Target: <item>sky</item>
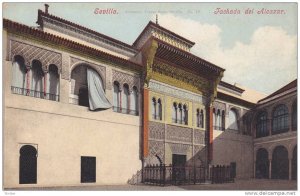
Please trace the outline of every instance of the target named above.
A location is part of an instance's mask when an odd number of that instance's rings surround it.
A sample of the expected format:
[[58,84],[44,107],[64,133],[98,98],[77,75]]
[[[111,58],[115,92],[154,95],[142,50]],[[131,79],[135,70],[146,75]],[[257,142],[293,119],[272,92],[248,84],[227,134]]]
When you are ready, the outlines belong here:
[[[269,94],[297,78],[297,3],[180,3],[175,3],[49,3],[49,13],[102,33],[131,45],[142,31],[150,20],[155,21],[156,13],[158,17],[158,24],[196,43],[191,50],[192,53],[221,67],[226,69],[222,80],[233,84],[235,83],[264,93]],[[37,26],[37,9],[44,9],[44,3],[3,3],[3,17],[18,22],[31,26]],[[95,14],[95,8],[104,9],[115,9],[118,14]],[[267,10],[283,10],[276,14],[261,14],[262,9]],[[245,14],[245,10],[252,10],[253,14]],[[228,10],[236,14],[225,14]]]

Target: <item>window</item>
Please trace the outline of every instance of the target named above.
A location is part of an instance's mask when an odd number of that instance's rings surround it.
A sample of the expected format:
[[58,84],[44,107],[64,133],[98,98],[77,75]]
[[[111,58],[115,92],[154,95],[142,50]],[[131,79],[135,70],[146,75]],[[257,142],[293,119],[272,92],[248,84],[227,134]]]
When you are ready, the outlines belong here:
[[136,115],[138,115],[138,94],[137,87],[134,86],[132,91],[131,94],[130,99],[131,103],[130,106],[131,114]]
[[20,150],[19,167],[19,184],[36,184],[37,182],[37,151],[35,147],[31,145],[23,145]]
[[177,103],[175,102],[173,103],[172,114],[172,121],[173,123],[177,123]]
[[114,83],[113,90],[113,110],[116,112],[120,111],[120,89],[119,84],[116,80]]
[[225,112],[226,111],[222,110],[222,114],[221,123],[221,128],[224,132],[225,128]]
[[156,106],[157,102],[156,103],[156,99],[154,96],[152,99],[151,109],[152,113],[152,119],[156,119],[156,108],[157,110]]
[[267,114],[266,112],[262,112],[257,116],[256,123],[256,138],[268,136],[269,134],[268,130],[267,129]]
[[188,125],[188,112],[187,107],[185,104],[183,107],[183,124]]
[[96,182],[96,157],[90,157],[82,156],[81,159],[81,183],[89,183]]
[[177,115],[177,123],[182,124],[183,120],[183,116],[182,114],[183,110],[182,112],[183,107],[182,109],[182,104],[180,103],[178,104]]
[[203,110],[197,109],[196,112],[196,126],[200,128],[204,128],[204,117]]
[[276,134],[288,131],[288,110],[286,106],[284,105],[280,105],[276,107],[273,113],[272,131],[272,134]]
[[224,110],[222,111],[219,109],[215,109],[214,107],[213,112],[213,126],[214,130],[223,130],[221,131],[225,130],[225,114]]
[[292,106],[292,129],[293,131],[297,131],[297,101],[295,101]]
[[129,100],[129,88],[128,84],[124,84],[123,87],[122,96],[121,94],[122,100],[121,104],[122,108],[122,113],[124,113],[128,114],[129,112],[129,106],[128,108],[129,102],[128,104]]
[[158,99],[157,105],[158,107],[158,112],[157,110],[158,113],[157,118],[158,120],[162,120],[162,106],[161,99]]
[[59,78],[58,69],[55,65],[51,64],[49,67],[48,74],[47,72],[46,91],[46,98],[50,100],[59,101]]
[[101,77],[99,73],[95,70],[84,64],[82,64],[77,66],[72,70],[71,75],[71,86],[70,99],[71,103],[83,106],[88,106],[90,111],[97,111],[106,109],[111,108],[111,105],[106,97],[103,82]]
[[229,126],[228,128],[232,130],[238,130],[238,117],[237,113],[235,109],[230,109],[229,112]]
[[15,56],[14,60],[12,64],[12,85],[11,90],[12,88],[12,93],[17,94],[25,95],[26,93],[26,73],[27,71],[26,66],[25,66],[23,57],[19,56]]
[[31,74],[31,81],[30,96],[41,98],[44,98],[44,86],[43,82],[44,78],[44,73],[42,69],[42,65],[39,61],[35,60],[34,59],[32,63]]
[[217,119],[216,110],[217,109],[213,108],[213,127],[216,131],[217,123]]

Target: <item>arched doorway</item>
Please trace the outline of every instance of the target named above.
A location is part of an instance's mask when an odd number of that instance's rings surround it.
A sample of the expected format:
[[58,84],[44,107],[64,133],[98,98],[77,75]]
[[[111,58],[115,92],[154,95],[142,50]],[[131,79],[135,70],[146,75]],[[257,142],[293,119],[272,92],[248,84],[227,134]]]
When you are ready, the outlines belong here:
[[293,150],[292,166],[292,180],[297,180],[297,146],[295,146]]
[[268,151],[266,150],[267,149],[261,148],[257,151],[256,156],[256,167],[255,177],[258,178],[269,178],[269,168]]
[[288,153],[287,149],[283,146],[277,146],[274,150],[272,156],[272,179],[288,179],[289,177],[289,166],[288,157]]
[[30,145],[25,145],[20,149],[19,170],[19,183],[22,184],[36,184],[37,182],[37,156],[36,158],[37,153],[36,148]]

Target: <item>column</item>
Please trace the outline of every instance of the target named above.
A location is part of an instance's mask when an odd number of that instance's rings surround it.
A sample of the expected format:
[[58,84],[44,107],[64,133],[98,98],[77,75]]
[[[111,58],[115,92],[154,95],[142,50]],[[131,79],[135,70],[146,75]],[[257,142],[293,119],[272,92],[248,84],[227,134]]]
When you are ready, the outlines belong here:
[[268,121],[267,128],[269,132],[269,136],[273,135],[272,134],[272,119],[270,118],[268,118]]
[[70,70],[69,59],[70,59],[68,54],[66,53],[62,53],[62,69],[61,69],[59,85],[60,85],[59,92],[59,98],[60,102],[65,103],[69,103],[69,96],[71,88],[70,87],[70,77],[71,75]]
[[290,158],[288,159],[289,163],[289,180],[292,180],[292,158]]
[[269,159],[269,179],[273,178],[272,177],[272,174],[271,176],[272,172],[272,159]]

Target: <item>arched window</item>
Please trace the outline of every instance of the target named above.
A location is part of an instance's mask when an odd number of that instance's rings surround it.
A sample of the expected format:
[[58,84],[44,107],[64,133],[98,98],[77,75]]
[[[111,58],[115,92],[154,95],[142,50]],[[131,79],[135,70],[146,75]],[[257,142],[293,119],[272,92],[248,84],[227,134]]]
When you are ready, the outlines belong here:
[[197,109],[196,112],[196,126],[202,128],[204,127],[204,121],[203,110]]
[[154,96],[152,99],[152,105],[151,103],[152,107],[152,119],[156,119],[156,110],[157,110],[156,106],[157,104],[156,99]]
[[129,113],[129,112],[128,108],[129,109],[128,105],[129,99],[129,88],[128,84],[124,84],[123,87],[122,96],[121,94],[122,100],[122,113]]
[[158,99],[157,105],[158,107],[158,113],[157,117],[159,117],[156,119],[161,120],[162,120],[162,106],[161,99]]
[[178,112],[177,119],[177,123],[182,124],[183,122],[183,115],[182,114],[183,110],[181,102],[180,104],[179,102],[178,107],[177,114]]
[[229,114],[229,129],[234,130],[238,130],[238,117],[237,113],[234,109],[230,109]]
[[15,56],[14,60],[12,64],[12,81],[11,85],[12,93],[19,94],[26,94],[26,74],[27,70],[25,65],[23,57],[19,56]]
[[37,182],[37,153],[36,148],[30,145],[25,145],[20,148],[19,172],[19,183],[22,184],[36,184]]
[[217,128],[217,119],[216,110],[217,109],[213,108],[213,127],[215,131]]
[[130,105],[132,113],[135,115],[138,115],[138,94],[137,87],[134,86],[132,91],[130,99],[131,103]]
[[173,123],[177,123],[177,103],[174,102],[173,105],[173,106],[172,110],[173,108],[172,113],[172,121]]
[[293,131],[297,131],[297,101],[295,101],[292,106],[292,129]]
[[43,82],[44,77],[44,73],[42,69],[42,64],[39,62],[41,61],[33,60],[32,64],[31,73],[31,90],[30,94],[31,96],[40,98],[44,98],[44,84],[43,86],[44,80]]
[[186,105],[184,105],[183,108],[183,124],[188,125],[188,110]]
[[226,111],[222,110],[221,123],[221,130],[224,131],[225,129],[225,112]]
[[221,116],[220,111],[218,108],[216,115],[216,130],[221,130]]
[[47,72],[46,91],[46,95],[47,99],[57,101],[59,100],[59,78],[58,69],[56,65],[51,64],[49,67],[48,74]]
[[262,112],[257,116],[256,121],[256,138],[267,136],[269,135],[269,133],[267,129],[267,114],[266,112]]
[[273,113],[272,132],[272,134],[276,134],[288,131],[289,126],[288,123],[288,110],[286,106],[284,105],[280,105],[276,107]]
[[116,81],[114,81],[113,90],[113,110],[117,112],[121,111],[120,110],[120,87],[118,82]]

